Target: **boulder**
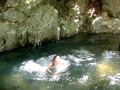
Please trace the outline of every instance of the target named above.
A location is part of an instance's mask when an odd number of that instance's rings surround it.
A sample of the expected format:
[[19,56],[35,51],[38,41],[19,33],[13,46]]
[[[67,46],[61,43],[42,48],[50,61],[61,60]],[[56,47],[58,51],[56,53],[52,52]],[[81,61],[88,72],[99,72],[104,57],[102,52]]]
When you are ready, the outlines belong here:
[[12,22],[16,22],[21,23],[25,20],[26,20],[27,17],[24,15],[25,14],[19,11],[15,10],[15,8],[11,8],[9,9],[5,12],[3,12],[4,19]]
[[25,26],[28,30],[28,42],[32,44],[40,44],[42,41],[47,40],[53,39],[57,39],[57,35],[58,19],[58,11],[53,7],[49,5],[44,5],[46,6],[41,6],[38,8],[37,9],[34,13],[33,16],[32,16],[25,22]]
[[68,4],[66,5],[68,9],[68,13],[66,17],[65,18],[61,18],[60,21],[60,25],[62,29],[61,30],[61,37],[69,37],[76,34],[80,31],[82,31],[78,28],[81,26],[82,26],[83,22],[82,14],[86,13],[85,12],[85,8],[87,5],[87,0],[82,1],[84,0],[70,0],[66,3]]
[[0,23],[0,33],[1,31],[0,36],[0,45],[1,43],[0,48],[0,52],[8,50],[10,50],[17,47],[17,41],[18,43],[16,36],[17,38],[17,33],[16,28],[17,26],[13,24],[11,24],[7,22],[3,23]]
[[[2,22],[4,23],[0,23],[0,33],[1,31],[0,36],[0,52],[7,51],[11,50],[20,46],[23,46],[27,44],[27,43],[26,40],[27,42],[27,37],[25,37],[25,30],[20,31],[19,29],[18,31],[18,25],[13,23],[14,24],[7,22]],[[21,36],[23,38],[18,38]]]
[[13,7],[22,12],[26,14],[26,15],[30,15],[34,8],[35,8],[44,0],[7,0],[6,5],[8,7]]
[[119,18],[120,18],[120,0],[114,0],[116,1],[112,0],[102,0],[102,6],[103,10],[108,12],[108,14],[116,18],[116,17]]
[[74,35],[78,33],[79,31],[79,26],[83,24],[83,22],[81,21],[78,20],[80,19],[71,19],[67,18],[69,19],[64,20],[66,19],[62,19],[61,22],[61,29],[62,27],[61,31],[61,35],[59,36],[64,37],[69,37]]
[[96,18],[92,20],[91,28],[92,27],[90,32],[95,33],[109,33],[116,34],[120,34],[120,19],[116,18],[112,18],[107,20],[102,18],[101,15],[100,17],[96,17]]

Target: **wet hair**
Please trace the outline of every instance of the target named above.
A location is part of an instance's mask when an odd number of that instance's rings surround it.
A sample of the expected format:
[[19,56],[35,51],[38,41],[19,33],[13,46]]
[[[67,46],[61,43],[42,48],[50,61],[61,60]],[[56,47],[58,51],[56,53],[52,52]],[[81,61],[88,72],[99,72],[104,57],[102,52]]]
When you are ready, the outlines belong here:
[[53,63],[58,55],[54,55],[53,60],[52,58],[52,63],[54,67],[54,63]]
[[59,55],[55,55],[52,60],[54,62],[56,57]]

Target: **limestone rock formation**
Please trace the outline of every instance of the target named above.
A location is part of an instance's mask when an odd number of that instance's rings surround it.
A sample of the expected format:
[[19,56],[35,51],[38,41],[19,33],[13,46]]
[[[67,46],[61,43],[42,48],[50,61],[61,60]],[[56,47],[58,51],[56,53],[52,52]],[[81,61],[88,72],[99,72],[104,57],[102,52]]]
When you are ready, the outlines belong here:
[[[22,34],[26,33],[25,32],[25,29],[23,32],[23,29],[20,33],[17,29],[18,29],[18,25],[13,23],[14,24],[12,24],[8,22],[2,22],[4,23],[0,23],[0,33],[1,31],[0,36],[0,52],[14,49],[15,48],[16,48],[21,45],[22,46],[24,46],[27,42],[27,38],[22,38],[26,36]],[[22,41],[22,45],[21,43]]]
[[120,18],[120,0],[102,0],[102,6],[103,10],[108,12],[108,14],[114,17]]
[[58,19],[58,11],[53,7],[49,5],[44,5],[46,6],[41,6],[34,12],[33,16],[32,16],[25,22],[25,26],[28,30],[28,42],[34,44],[38,44],[45,40],[56,39],[57,39],[57,35]]
[[101,16],[97,17],[94,19],[92,21],[91,27],[91,31],[89,32],[96,33],[107,33],[116,34],[120,34],[120,19],[118,18],[110,18],[104,15],[105,16]]
[[43,42],[53,40],[59,40],[60,38],[69,37],[74,35],[80,32],[99,33],[110,33],[119,34],[120,32],[120,1],[118,0],[68,0],[1,0],[0,3],[0,52],[11,50],[18,47],[28,45],[26,44],[38,45],[42,43]]

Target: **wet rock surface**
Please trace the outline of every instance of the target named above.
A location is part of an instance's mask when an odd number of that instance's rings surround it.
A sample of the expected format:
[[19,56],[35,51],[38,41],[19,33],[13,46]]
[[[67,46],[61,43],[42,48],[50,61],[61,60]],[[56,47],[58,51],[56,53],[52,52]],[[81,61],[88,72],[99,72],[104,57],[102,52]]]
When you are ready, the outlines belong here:
[[119,18],[120,18],[120,1],[119,0],[113,1],[115,0],[102,0],[102,6],[103,10],[108,12],[108,14],[114,17]]
[[115,1],[111,0],[1,0],[0,3],[0,32],[1,30],[0,39],[0,52],[11,50],[18,47],[23,46],[27,44],[38,45],[45,41],[58,40],[61,38],[68,37],[72,36],[80,32],[99,33],[108,33],[119,34],[120,32],[120,7],[119,5],[120,1],[118,0]]

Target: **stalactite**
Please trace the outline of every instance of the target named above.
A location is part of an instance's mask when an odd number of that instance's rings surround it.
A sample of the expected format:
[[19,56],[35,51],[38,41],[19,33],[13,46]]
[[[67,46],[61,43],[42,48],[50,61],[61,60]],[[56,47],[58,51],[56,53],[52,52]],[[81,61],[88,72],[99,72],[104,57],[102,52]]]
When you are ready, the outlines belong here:
[[58,26],[57,31],[57,40],[60,40],[60,28]]

